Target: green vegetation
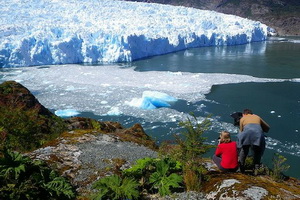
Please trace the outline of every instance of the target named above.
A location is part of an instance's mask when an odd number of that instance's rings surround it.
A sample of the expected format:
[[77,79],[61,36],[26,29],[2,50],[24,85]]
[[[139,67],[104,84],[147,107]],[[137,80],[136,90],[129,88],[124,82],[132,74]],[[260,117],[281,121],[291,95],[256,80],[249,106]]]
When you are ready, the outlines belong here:
[[[160,158],[145,158],[137,160],[136,164],[120,173],[120,176],[116,175],[103,178],[94,183],[94,189],[99,190],[94,196],[98,198],[110,198],[114,199],[127,198],[139,198],[142,193],[154,194],[158,193],[161,196],[169,195],[176,191],[179,192],[185,189],[188,191],[200,191],[203,181],[207,180],[206,170],[203,165],[204,161],[202,156],[213,146],[205,144],[206,139],[202,134],[210,127],[211,121],[207,118],[200,122],[192,113],[193,121],[189,118],[185,121],[178,124],[184,128],[184,130],[180,135],[175,136],[176,144],[168,145],[162,145],[160,149]],[[123,184],[124,181],[130,183],[127,188],[128,194],[126,194]],[[139,183],[137,188],[135,183]],[[138,188],[138,195],[136,194]]]
[[273,168],[274,169],[270,170],[269,174],[272,179],[278,182],[283,181],[285,177],[283,173],[284,172],[289,169],[290,166],[286,164],[284,164],[287,160],[284,156],[279,154],[280,153],[275,153],[272,160]]
[[114,175],[100,179],[93,184],[93,188],[99,190],[93,195],[93,199],[102,199],[100,198],[108,199],[120,199],[124,198],[135,199],[141,198],[142,191],[151,194],[156,194],[157,192],[162,196],[169,195],[175,190],[182,189],[182,169],[180,163],[171,159],[161,159],[149,158],[147,157],[142,159],[137,160],[136,164],[130,168],[126,170],[122,171],[121,176]]
[[50,199],[48,200],[63,199],[75,199],[75,194],[74,189],[69,182],[65,178],[61,177],[54,171],[49,168],[43,163],[40,161],[33,161],[28,157],[24,156],[19,153],[8,150],[4,150],[3,153],[4,156],[0,158],[0,199],[15,200],[29,200]]
[[113,176],[106,177],[101,179],[93,184],[93,188],[98,190],[98,192],[91,198],[96,199],[114,199],[112,200],[119,199],[137,199],[139,196],[139,191],[137,190],[138,184],[134,179],[126,177],[122,179],[120,176],[116,175],[111,175]]
[[62,119],[55,116],[52,116],[48,118],[44,116],[38,114],[37,109],[31,109],[25,110],[22,106],[18,107],[5,107],[0,105],[1,110],[0,115],[0,126],[1,128],[0,133],[4,133],[0,136],[2,136],[4,140],[1,145],[2,150],[5,147],[22,152],[32,150],[39,147],[46,141],[56,138],[65,128]]
[[[11,150],[17,150],[23,152],[30,151],[59,136],[69,137],[71,143],[76,142],[77,137],[90,132],[108,132],[113,132],[117,129],[123,130],[120,124],[107,124],[84,118],[78,120],[86,130],[78,130],[74,133],[61,133],[65,130],[66,124],[62,119],[54,115],[34,102],[32,106],[28,106],[28,102],[32,102],[32,97],[19,94],[23,88],[8,87],[7,84],[0,84],[0,195],[0,199],[73,199],[77,197],[74,189],[67,179],[61,177],[44,163],[40,161],[34,161],[20,153]],[[161,145],[159,149],[160,158],[145,158],[137,160],[136,164],[124,171],[120,170],[126,161],[123,159],[115,158],[110,161],[114,163],[114,167],[111,171],[114,175],[102,178],[93,184],[94,194],[92,199],[142,199],[144,194],[157,194],[164,196],[177,192],[188,191],[200,191],[206,181],[210,178],[203,164],[205,160],[203,156],[213,145],[206,144],[206,138],[202,135],[211,127],[211,122],[208,117],[201,121],[193,114],[179,124],[184,130],[175,137],[175,141]],[[145,134],[142,126],[136,125],[129,131],[116,131],[115,134],[124,141],[136,142],[157,150],[155,143],[150,137]],[[260,169],[259,174],[266,174],[279,183],[286,178],[282,173],[290,167],[284,163],[288,160],[280,154],[275,154],[273,160],[273,169]],[[251,158],[246,160],[246,168],[253,170],[253,162]]]
[[0,149],[8,148],[22,152],[32,150],[40,146],[47,141],[57,137],[62,132],[65,130],[65,124],[62,119],[56,116],[42,106],[28,90],[19,83],[12,81],[8,81],[0,84],[0,136],[1,138]]
[[122,173],[126,176],[132,177],[140,182],[140,188],[145,191],[149,193],[158,193],[162,196],[166,195],[171,194],[171,190],[174,188],[182,188],[182,176],[181,178],[182,171],[182,167],[181,163],[170,158],[159,159],[149,158],[145,158],[137,161],[136,165],[132,166],[132,168],[126,170]]
[[[206,175],[207,171],[203,165],[203,155],[208,152],[208,150],[215,146],[211,145],[205,144],[206,139],[207,138],[203,137],[204,132],[208,130],[211,125],[210,119],[206,118],[200,122],[194,114],[191,113],[192,119],[188,118],[187,121],[180,122],[179,125],[183,127],[185,131],[182,132],[181,135],[175,135],[177,146],[167,153],[167,155],[183,163],[183,176],[185,184],[187,191],[199,191],[201,188],[202,182],[209,178]],[[161,149],[165,149],[164,147]]]
[[98,130],[96,131],[100,131],[101,130],[101,126],[99,122],[95,120],[91,120],[91,122],[93,129]]
[[[159,161],[155,163],[155,167],[156,171],[152,174],[151,174],[149,178],[149,182],[153,184],[153,188],[158,189],[159,195],[163,196],[171,194],[171,192],[170,188],[179,188],[181,183],[182,183],[182,176],[179,175],[175,173],[171,173],[171,168],[175,169],[179,169],[181,168],[177,165],[173,166],[171,165],[176,163],[175,162],[171,162],[168,158],[164,160],[159,160]],[[175,167],[177,166],[178,168]]]

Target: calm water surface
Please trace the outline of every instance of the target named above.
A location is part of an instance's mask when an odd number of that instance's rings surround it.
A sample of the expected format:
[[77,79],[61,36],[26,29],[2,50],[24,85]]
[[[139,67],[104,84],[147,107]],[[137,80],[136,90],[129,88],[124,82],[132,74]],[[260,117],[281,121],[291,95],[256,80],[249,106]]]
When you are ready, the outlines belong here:
[[[300,173],[298,169],[300,165],[300,84],[299,80],[300,76],[300,38],[287,38],[288,41],[284,40],[282,41],[274,40],[246,45],[221,47],[208,47],[196,49],[192,49],[167,55],[155,57],[146,60],[142,60],[132,63],[136,70],[141,71],[182,71],[196,73],[214,73],[241,74],[264,78],[289,79],[296,79],[293,81],[258,83],[244,83],[213,86],[212,91],[205,97],[213,103],[205,103],[206,107],[203,110],[215,116],[221,116],[218,121],[231,123],[232,119],[229,114],[236,111],[241,111],[245,108],[250,108],[255,113],[259,115],[271,125],[271,131],[267,134],[268,146],[263,159],[263,163],[270,163],[274,153],[279,152],[288,159],[287,163],[292,166],[286,174],[300,178]],[[190,108],[185,108],[185,111],[193,111],[191,106]],[[160,66],[155,68],[152,66]]]

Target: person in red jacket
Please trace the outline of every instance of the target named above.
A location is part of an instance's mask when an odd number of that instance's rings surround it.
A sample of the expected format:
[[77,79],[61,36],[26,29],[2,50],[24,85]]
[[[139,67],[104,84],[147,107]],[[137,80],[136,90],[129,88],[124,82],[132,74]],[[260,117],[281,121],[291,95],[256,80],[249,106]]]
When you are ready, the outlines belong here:
[[231,142],[230,133],[226,131],[222,131],[220,135],[219,143],[216,150],[214,155],[213,156],[213,160],[220,170],[226,172],[233,172],[237,171],[238,167],[238,155],[237,146],[236,142],[232,141]]

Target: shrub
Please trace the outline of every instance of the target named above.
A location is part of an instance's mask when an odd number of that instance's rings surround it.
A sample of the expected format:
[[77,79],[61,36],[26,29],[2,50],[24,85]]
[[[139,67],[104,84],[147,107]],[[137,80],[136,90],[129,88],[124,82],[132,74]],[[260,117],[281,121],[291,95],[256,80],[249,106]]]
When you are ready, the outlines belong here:
[[121,176],[115,175],[103,178],[97,181],[93,185],[93,189],[99,190],[93,195],[93,199],[120,199],[125,198],[130,199],[135,198],[133,199],[139,198],[141,193],[144,192],[152,194],[158,193],[162,196],[168,195],[173,191],[182,188],[182,164],[169,158],[159,159],[146,157],[142,159],[137,160],[136,164],[130,168],[123,171]]
[[189,191],[199,191],[201,188],[202,182],[208,178],[206,175],[207,171],[203,165],[203,156],[208,150],[215,146],[211,145],[205,144],[206,138],[202,136],[204,132],[209,129],[211,123],[209,119],[207,118],[200,122],[194,114],[191,114],[192,118],[191,120],[188,116],[187,121],[183,121],[179,123],[180,126],[184,128],[184,129],[179,135],[175,135],[175,144],[171,145],[165,144],[161,146],[160,153],[161,157],[169,156],[183,164],[183,177],[186,189]]
[[279,182],[283,180],[285,177],[283,173],[284,172],[289,169],[290,166],[286,164],[284,164],[287,160],[284,156],[279,154],[280,153],[275,153],[272,160],[273,168],[274,169],[269,171],[270,175],[274,180]]
[[204,166],[202,165],[203,161],[203,154],[207,153],[210,148],[215,147],[212,145],[205,144],[206,139],[207,138],[203,137],[204,132],[208,130],[211,124],[210,120],[207,118],[200,122],[194,114],[191,114],[193,121],[189,118],[185,121],[179,123],[185,130],[180,134],[182,135],[175,136],[176,142],[180,147],[175,150],[178,151],[172,155],[176,155],[176,159],[183,163],[183,176],[186,188],[189,191],[199,191],[201,188],[202,182],[207,178],[205,174],[207,172]]
[[98,192],[91,198],[96,199],[137,199],[139,196],[139,192],[137,188],[138,187],[138,183],[132,178],[130,178],[126,177],[122,179],[120,176],[116,175],[111,175],[113,176],[106,177],[101,179],[97,181],[93,184],[93,188],[98,190]]
[[1,110],[0,115],[0,125],[2,132],[6,132],[5,143],[4,141],[1,148],[5,147],[22,152],[32,150],[39,147],[46,141],[55,138],[66,128],[62,120],[56,116],[46,117],[38,114],[37,110],[35,108],[26,110],[24,110],[22,106],[18,107],[0,106]]
[[54,171],[47,167],[46,164],[40,161],[34,161],[27,157],[17,152],[14,152],[6,149],[2,152],[4,156],[0,158],[0,199],[15,200],[23,200],[30,199],[34,200],[45,199],[53,200],[58,199],[74,199],[75,195],[74,189],[69,182],[65,178],[61,177]]
[[159,195],[163,196],[171,194],[171,188],[179,188],[181,183],[182,183],[182,176],[179,175],[175,173],[172,173],[172,169],[180,169],[181,166],[178,165],[173,161],[169,159],[165,159],[161,160],[158,160],[155,164],[155,172],[150,175],[149,179],[149,183],[153,184],[152,187],[156,189],[158,189]]

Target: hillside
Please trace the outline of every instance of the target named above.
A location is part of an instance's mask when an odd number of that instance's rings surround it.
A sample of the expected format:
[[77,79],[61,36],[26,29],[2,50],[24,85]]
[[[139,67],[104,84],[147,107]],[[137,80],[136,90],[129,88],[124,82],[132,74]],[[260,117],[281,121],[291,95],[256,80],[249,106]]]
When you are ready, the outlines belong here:
[[211,10],[227,14],[231,14],[259,21],[275,29],[278,35],[283,35],[287,36],[296,35],[300,36],[300,1],[296,0],[234,0],[209,0],[211,1],[203,0],[134,0],[136,1],[152,3],[156,3],[169,4],[179,6],[183,6],[192,7],[200,9]]
[[[71,184],[76,190],[76,198],[73,193],[69,198],[45,198],[49,199],[68,199],[85,200],[92,199],[91,194],[96,191],[91,188],[94,183],[113,174],[125,175],[124,170],[129,169],[136,170],[137,176],[139,171],[148,169],[141,178],[137,178],[142,189],[138,191],[139,199],[155,200],[184,199],[197,200],[214,199],[300,199],[300,181],[291,177],[281,176],[279,180],[274,179],[274,174],[266,169],[256,176],[254,176],[251,169],[247,169],[245,174],[239,173],[223,173],[219,171],[210,159],[201,159],[201,163],[197,163],[197,167],[202,169],[201,173],[205,174],[201,180],[201,184],[189,192],[188,183],[195,184],[189,170],[183,183],[173,187],[171,196],[162,197],[158,194],[158,190],[147,187],[147,175],[158,173],[159,169],[168,170],[168,171],[178,169],[177,176],[173,174],[168,177],[181,176],[183,172],[180,162],[176,162],[176,169],[172,162],[166,162],[171,159],[170,155],[176,153],[180,155],[180,149],[173,145],[165,144],[158,147],[155,141],[150,138],[139,123],[125,129],[119,122],[97,121],[89,118],[77,117],[65,119],[60,119],[40,104],[29,90],[18,82],[8,81],[0,84],[0,107],[1,111],[5,111],[4,107],[8,107],[10,112],[3,112],[0,118],[0,199],[24,199],[20,194],[36,200],[48,193],[34,192],[39,183],[44,190],[45,186],[38,181],[50,182],[42,177],[32,173],[32,168],[27,167],[21,168],[20,162],[29,166],[30,161],[19,154],[6,153],[2,154],[2,150],[18,144],[18,150],[22,150],[37,163],[43,161],[52,169],[64,177],[70,182],[69,189],[61,190],[59,184],[55,191],[70,191]],[[59,134],[50,132],[49,121],[34,120],[37,113],[33,111],[39,111],[37,116],[45,120],[48,115],[57,122],[63,123],[66,129],[61,130]],[[11,117],[12,112],[20,116],[25,115],[33,119],[25,127],[23,122],[28,122],[22,118],[19,122]],[[36,129],[36,125],[49,127],[42,131],[39,138],[30,136]],[[145,163],[160,161],[164,159],[165,165],[150,165]],[[29,151],[33,147],[26,144],[43,142],[38,149],[36,144],[33,151]],[[5,175],[5,171],[11,174],[22,174],[15,179]],[[161,176],[166,183],[170,183],[165,172]],[[146,159],[137,167],[131,167],[141,159]],[[41,137],[44,133],[56,137],[46,138]],[[22,178],[26,180],[39,180],[34,182],[22,181]],[[56,179],[62,183],[62,178]],[[110,192],[116,194],[119,190]],[[114,182],[111,186],[119,184]],[[34,187],[29,187],[35,183]],[[160,158],[151,160],[153,158]]]

